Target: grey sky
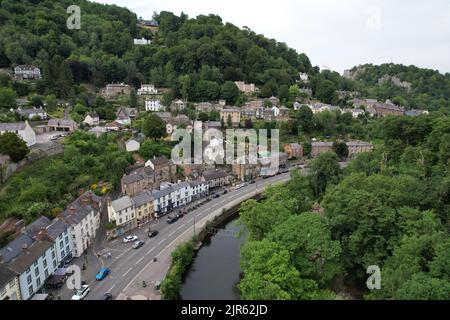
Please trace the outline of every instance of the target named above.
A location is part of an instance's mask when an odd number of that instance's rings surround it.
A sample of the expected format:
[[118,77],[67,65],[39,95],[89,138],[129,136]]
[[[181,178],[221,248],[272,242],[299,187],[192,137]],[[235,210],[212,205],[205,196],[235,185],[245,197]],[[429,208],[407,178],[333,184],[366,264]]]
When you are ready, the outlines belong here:
[[256,32],[285,43],[301,52],[306,53],[314,65],[325,66],[340,72],[355,65],[366,63],[378,64],[388,62],[410,64],[439,70],[444,73],[450,71],[450,0],[371,0],[279,0],[275,1],[231,0],[224,1],[206,0],[96,0],[100,2],[125,6],[145,18],[151,18],[154,11],[169,11],[179,14],[183,11],[191,17],[201,14],[219,14],[225,22],[229,22],[241,27],[246,26]]

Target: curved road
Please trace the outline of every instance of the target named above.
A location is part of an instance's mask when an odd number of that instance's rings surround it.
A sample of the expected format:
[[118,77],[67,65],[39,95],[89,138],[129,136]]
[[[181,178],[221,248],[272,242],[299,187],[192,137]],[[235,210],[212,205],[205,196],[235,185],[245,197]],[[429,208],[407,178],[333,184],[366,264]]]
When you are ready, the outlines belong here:
[[[194,234],[194,229],[198,232],[208,221],[221,214],[223,209],[228,209],[250,198],[264,190],[267,186],[279,182],[289,181],[291,173],[286,173],[267,179],[259,179],[256,184],[249,185],[239,190],[230,191],[226,194],[203,205],[196,210],[192,211],[170,226],[166,221],[167,216],[162,218],[151,225],[151,229],[160,231],[157,237],[151,239],[147,238],[147,226],[133,233],[146,243],[140,248],[135,250],[131,248],[132,244],[124,244],[121,239],[104,243],[105,249],[99,252],[102,265],[109,267],[111,271],[110,275],[99,283],[94,279],[85,279],[92,289],[85,300],[97,300],[102,298],[105,293],[111,293],[115,299],[121,300],[126,299],[160,299],[160,293],[154,289],[154,282],[163,280],[170,266],[172,253],[178,245],[189,240]],[[112,254],[112,258],[103,258],[108,251]],[[141,281],[146,281],[148,286],[144,289]],[[155,256],[157,261],[152,261]]]

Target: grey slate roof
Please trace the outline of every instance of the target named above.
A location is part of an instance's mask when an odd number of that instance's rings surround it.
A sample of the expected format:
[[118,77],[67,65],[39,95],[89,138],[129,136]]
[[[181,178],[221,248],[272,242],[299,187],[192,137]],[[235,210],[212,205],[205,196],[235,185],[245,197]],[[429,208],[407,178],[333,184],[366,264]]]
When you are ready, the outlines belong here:
[[2,288],[6,286],[17,274],[11,270],[1,265],[0,266],[0,288]]
[[52,224],[47,227],[47,232],[50,237],[54,239],[57,239],[61,234],[65,232],[68,228],[67,224],[66,224],[62,221],[58,219],[57,218]]
[[25,129],[26,125],[25,121],[24,123],[0,123],[0,131],[21,131]]
[[41,229],[47,228],[51,223],[50,219],[44,216],[42,216],[27,226],[25,228],[25,233],[32,238],[35,238]]
[[0,249],[0,253],[2,256],[4,264],[9,262],[18,256],[22,253],[22,249],[24,245],[29,246],[35,241],[32,238],[25,234],[21,234],[15,239],[9,243],[4,247]]
[[24,253],[20,255],[10,263],[9,268],[13,271],[19,273],[17,274],[21,274],[24,272],[41,256],[50,248],[53,246],[53,243],[49,241],[40,241],[34,243],[25,250],[21,249]]
[[125,196],[113,201],[112,201],[111,205],[116,212],[120,211],[133,206],[133,204],[131,199],[129,196]]
[[154,198],[151,193],[150,191],[142,191],[144,192],[140,193],[134,197],[133,196],[132,201],[136,207],[139,207],[146,204],[153,202]]
[[224,170],[211,170],[203,173],[203,176],[206,181],[209,181],[221,178],[224,178],[228,176],[228,172]]

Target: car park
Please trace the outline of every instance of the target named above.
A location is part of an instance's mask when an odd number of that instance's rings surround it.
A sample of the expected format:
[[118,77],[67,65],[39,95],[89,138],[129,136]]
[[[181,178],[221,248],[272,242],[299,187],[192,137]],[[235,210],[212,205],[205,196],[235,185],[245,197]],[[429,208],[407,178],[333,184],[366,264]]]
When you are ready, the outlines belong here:
[[135,242],[132,247],[133,249],[137,249],[143,246],[145,242],[140,240],[139,240]]
[[126,243],[134,242],[138,240],[138,237],[136,236],[128,236],[124,238],[123,242]]
[[149,238],[153,238],[157,236],[159,233],[158,231],[154,230],[153,231],[149,231],[148,236]]
[[110,274],[110,272],[109,268],[104,267],[100,269],[96,276],[96,280],[99,281],[100,281],[107,277],[108,274]]
[[87,295],[90,291],[90,287],[87,285],[82,285],[80,289],[78,290],[74,296],[72,296],[71,300],[83,300]]

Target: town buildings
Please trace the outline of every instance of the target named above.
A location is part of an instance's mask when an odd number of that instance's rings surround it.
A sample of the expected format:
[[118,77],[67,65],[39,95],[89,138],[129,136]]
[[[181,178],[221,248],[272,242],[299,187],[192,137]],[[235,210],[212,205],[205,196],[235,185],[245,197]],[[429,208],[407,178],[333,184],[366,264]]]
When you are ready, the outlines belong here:
[[0,262],[0,301],[5,300],[21,300],[19,281],[17,273],[1,265],[1,260]]
[[101,95],[106,98],[112,98],[119,95],[129,95],[131,92],[131,88],[129,85],[121,83],[122,84],[108,84],[105,88],[101,90]]
[[208,184],[210,190],[211,189],[227,186],[230,182],[228,172],[225,170],[209,170],[204,172],[201,179]]
[[134,45],[149,45],[151,44],[151,40],[145,39],[146,38],[143,38],[139,39],[134,39]]
[[123,194],[126,194],[132,197],[146,190],[153,190],[154,186],[158,186],[158,182],[155,181],[155,176],[154,171],[151,166],[147,166],[138,169],[131,173],[122,177],[121,182],[121,190]]
[[290,143],[284,145],[284,150],[286,154],[287,154],[289,159],[302,159],[303,157],[303,146],[297,143]]
[[50,119],[47,125],[49,131],[68,132],[73,132],[77,130],[78,129],[78,125],[75,121],[68,119]]
[[154,95],[158,94],[158,91],[153,84],[142,84],[140,89],[138,89],[137,94],[140,95]]
[[27,121],[26,121],[22,123],[0,123],[0,134],[6,133],[6,132],[18,134],[17,135],[24,140],[28,147],[32,146],[36,144],[36,135],[34,131]]
[[28,120],[34,120],[36,119],[41,120],[45,120],[49,117],[48,116],[45,110],[41,107],[39,108],[23,109],[19,107],[16,111],[18,113],[23,117],[27,119]]
[[244,83],[246,82],[240,81],[236,81],[235,83],[239,90],[239,91],[243,92],[247,94],[252,94],[256,92],[257,92],[257,88],[254,83],[248,84]]
[[163,110],[165,108],[161,105],[161,101],[158,99],[146,99],[145,102],[145,109],[146,111],[155,112],[159,112]]
[[145,165],[146,167],[150,167],[154,172],[155,180],[160,182],[165,181],[173,181],[177,173],[176,165],[170,160],[163,156],[159,157],[156,157],[147,161]]
[[127,152],[135,152],[139,151],[140,147],[140,143],[136,140],[134,139],[130,139],[125,142],[125,147]]
[[84,124],[90,126],[98,126],[100,121],[100,119],[99,115],[95,112],[92,112],[88,113],[83,121]]
[[230,118],[233,126],[238,126],[241,120],[241,110],[237,108],[227,108],[220,111],[220,117],[222,122],[226,125],[228,125],[228,122]]
[[354,157],[357,154],[367,152],[371,152],[373,149],[373,144],[368,142],[362,141],[351,141],[346,143],[348,148],[349,153],[348,156],[350,158]]
[[334,144],[333,142],[313,142],[311,145],[311,157],[314,158],[318,156],[320,154],[328,152],[333,152],[333,148]]
[[14,68],[15,73],[15,78],[19,80],[37,80],[41,79],[41,72],[39,68],[31,65],[19,65]]

